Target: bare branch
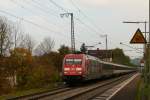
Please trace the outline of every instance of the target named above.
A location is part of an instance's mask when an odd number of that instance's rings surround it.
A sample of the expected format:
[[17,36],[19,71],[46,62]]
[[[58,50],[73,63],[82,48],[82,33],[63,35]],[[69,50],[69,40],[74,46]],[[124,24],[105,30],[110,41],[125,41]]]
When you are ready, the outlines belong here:
[[20,43],[20,47],[28,49],[32,54],[33,49],[35,45],[35,42],[29,34],[25,34],[27,35],[22,35],[22,40],[21,38],[22,41]]
[[47,54],[51,52],[54,47],[55,43],[54,40],[51,39],[51,37],[45,37],[47,38],[43,38],[45,39],[38,45],[36,49],[36,53],[41,54],[39,55],[46,54]]

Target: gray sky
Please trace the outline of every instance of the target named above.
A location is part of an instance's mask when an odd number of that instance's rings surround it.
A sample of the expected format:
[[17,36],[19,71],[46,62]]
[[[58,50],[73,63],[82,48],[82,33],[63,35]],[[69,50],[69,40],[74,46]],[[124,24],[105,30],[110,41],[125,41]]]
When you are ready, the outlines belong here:
[[[148,17],[149,15],[149,0],[1,0],[0,7],[0,15],[8,17],[8,19],[20,24],[23,31],[31,35],[37,42],[37,45],[44,37],[51,36],[55,41],[55,51],[63,44],[70,46],[70,18],[61,18],[60,15],[61,13],[65,13],[65,11],[72,12],[74,13],[75,32],[76,44],[76,49],[79,49],[83,41],[87,45],[93,45],[99,42],[103,43],[101,45],[97,45],[95,48],[105,49],[105,38],[99,36],[104,34],[108,34],[108,48],[110,49],[118,47],[127,50],[132,50],[131,48],[118,44],[121,42],[128,45],[138,48],[144,47],[141,45],[130,45],[129,42],[132,37],[137,29],[137,28],[141,28],[142,31],[144,31],[144,24],[123,24],[122,21],[149,21]],[[135,51],[125,51],[126,54],[133,58],[137,57],[142,56],[142,53],[138,53]],[[19,18],[16,18],[8,14],[12,14]],[[34,25],[26,21],[30,21],[37,25]]]

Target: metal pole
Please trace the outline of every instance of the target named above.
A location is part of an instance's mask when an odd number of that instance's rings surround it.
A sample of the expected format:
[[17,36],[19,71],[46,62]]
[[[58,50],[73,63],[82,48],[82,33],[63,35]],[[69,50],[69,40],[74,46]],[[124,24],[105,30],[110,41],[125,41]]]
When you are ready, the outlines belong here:
[[[150,83],[150,22],[149,22],[149,41],[148,41],[148,51],[149,53],[148,53],[149,55],[148,55],[149,57],[148,57],[148,61],[149,63],[148,63],[148,85]],[[150,0],[149,0],[149,7],[150,7]],[[149,15],[149,19],[150,19],[150,15]],[[150,9],[150,8],[149,9]]]
[[107,37],[107,33],[106,35],[106,50],[108,50],[108,44]]
[[75,53],[75,43],[74,30],[74,26],[73,13],[70,13],[71,17],[71,43],[72,53]]
[[73,13],[62,13],[64,14],[60,14],[62,18],[65,14],[68,18],[69,14],[71,17],[71,52],[74,53],[75,53],[75,42],[74,29],[74,24]]
[[108,46],[107,42],[108,44],[107,39],[107,34],[105,35],[106,37],[106,61],[108,61],[107,58],[108,60],[107,56],[108,58]]
[[147,25],[146,27],[147,22],[145,20],[145,38],[147,41],[147,36],[146,33],[147,33],[146,30]]
[[[150,42],[150,21],[149,23],[149,44]],[[149,10],[150,8],[150,0],[149,1]],[[150,12],[149,14],[149,20],[150,18]]]
[[[145,43],[144,46],[144,58],[145,62],[144,67],[144,76],[145,80],[144,80],[146,84],[147,82],[147,58],[148,60],[147,55],[147,43]],[[146,21],[144,22],[145,24],[145,38],[147,41],[146,28]]]
[[[149,24],[149,42],[148,40],[149,43],[147,44],[150,44],[150,21]],[[149,83],[150,81],[150,61],[149,63],[149,74],[148,72],[149,78]],[[149,10],[150,8],[150,0],[149,1]],[[150,18],[150,13],[149,15],[149,20]],[[149,59],[150,60],[150,56]],[[150,50],[149,51],[150,53]]]

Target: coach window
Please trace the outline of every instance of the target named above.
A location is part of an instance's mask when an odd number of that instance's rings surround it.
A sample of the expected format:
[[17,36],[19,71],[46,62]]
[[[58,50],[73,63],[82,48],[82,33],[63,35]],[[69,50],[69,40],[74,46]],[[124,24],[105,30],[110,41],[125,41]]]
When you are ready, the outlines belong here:
[[95,72],[96,66],[96,62],[97,61],[93,60],[93,72]]
[[91,63],[90,70],[91,68],[91,73],[93,73],[94,64],[92,59],[91,61]]
[[74,64],[77,65],[82,64],[82,59],[66,59],[65,62],[66,65],[70,65]]
[[80,59],[74,59],[74,64],[82,64],[82,60]]

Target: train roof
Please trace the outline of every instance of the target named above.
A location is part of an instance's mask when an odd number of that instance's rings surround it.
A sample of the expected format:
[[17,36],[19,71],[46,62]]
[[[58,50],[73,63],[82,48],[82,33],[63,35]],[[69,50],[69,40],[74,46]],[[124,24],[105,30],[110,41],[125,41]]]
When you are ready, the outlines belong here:
[[102,61],[102,60],[96,57],[90,55],[84,54],[68,54],[64,57],[67,58],[73,58],[71,57],[81,58],[85,57],[92,60],[96,60],[100,62],[105,64],[112,65],[123,68],[131,68],[135,69],[135,67],[131,67],[126,65],[118,64],[111,62]]
[[90,59],[97,60],[102,63],[110,65],[112,65],[123,68],[131,68],[135,69],[135,67],[128,66],[126,65],[118,64],[111,62],[102,61],[102,60],[96,57],[90,55],[86,55],[86,57],[88,57]]
[[86,54],[68,54],[64,56],[66,57],[64,58],[71,58],[74,57],[81,58]]

